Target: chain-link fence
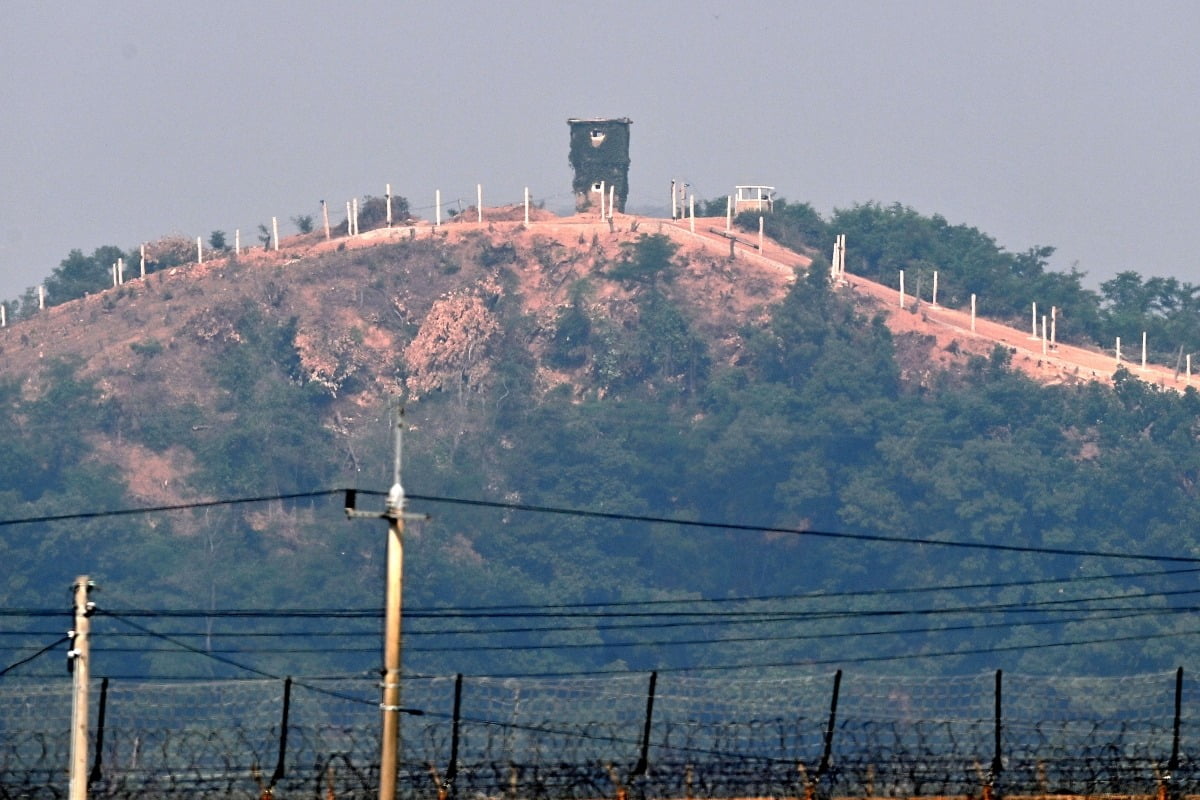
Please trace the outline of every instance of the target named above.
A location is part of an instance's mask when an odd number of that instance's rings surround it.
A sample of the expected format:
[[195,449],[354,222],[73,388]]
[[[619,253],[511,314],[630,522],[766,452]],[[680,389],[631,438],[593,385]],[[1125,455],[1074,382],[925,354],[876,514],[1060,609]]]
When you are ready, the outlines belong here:
[[[1060,678],[988,674],[964,677],[821,675],[758,679],[636,675],[576,679],[410,678],[404,682],[400,792],[407,797],[601,798],[622,796],[708,798],[828,795],[870,797],[977,795],[986,787],[998,794],[1140,794],[1196,792],[1200,782],[1191,753],[1190,682],[1179,672],[1117,678]],[[90,795],[117,798],[251,796],[271,787],[279,797],[345,798],[374,797],[378,789],[380,709],[377,681],[356,678],[153,683],[96,680],[91,688]],[[58,798],[67,795],[71,685],[0,679],[0,798]]]

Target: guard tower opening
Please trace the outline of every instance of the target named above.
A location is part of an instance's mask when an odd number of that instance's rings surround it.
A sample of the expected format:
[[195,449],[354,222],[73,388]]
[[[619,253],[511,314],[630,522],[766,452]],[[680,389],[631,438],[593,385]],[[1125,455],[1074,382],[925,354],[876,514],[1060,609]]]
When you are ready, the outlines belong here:
[[629,127],[633,122],[628,118],[599,118],[589,119],[571,118],[567,120],[571,132],[569,162],[574,172],[573,185],[576,211],[582,212],[599,205],[599,195],[602,187],[606,194],[611,192],[615,211],[624,212],[628,192],[629,144]]
[[736,193],[734,200],[734,213],[740,213],[744,211],[753,211],[761,213],[773,211],[773,202],[775,187],[759,185],[740,185],[735,187]]

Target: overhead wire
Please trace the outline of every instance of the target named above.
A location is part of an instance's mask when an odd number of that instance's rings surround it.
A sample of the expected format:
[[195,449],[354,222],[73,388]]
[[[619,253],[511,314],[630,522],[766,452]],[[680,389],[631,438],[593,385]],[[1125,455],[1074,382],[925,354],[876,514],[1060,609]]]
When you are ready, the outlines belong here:
[[[1016,553],[1175,563],[1200,564],[1200,557],[1055,547],[947,540],[922,537],[827,531],[813,529],[685,519],[501,501],[494,501],[409,493],[407,499],[425,502],[622,522],[628,522],[747,533],[770,533],[838,540],[911,545]],[[20,518],[0,519],[0,527],[37,523],[55,522],[157,513],[272,501],[310,499],[353,492],[364,495],[385,497],[388,493],[376,490],[327,489],[146,507],[72,513]]]
[[0,670],[0,677],[1,677],[23,665],[30,663],[45,654],[55,649],[64,643],[70,641],[71,636],[65,636],[52,643],[40,649],[28,657],[19,660],[1,669]]
[[[1030,645],[1007,645],[918,653],[909,653],[869,656],[856,656],[852,659],[855,664],[884,662],[978,655],[990,655],[1006,652],[1036,651],[1044,649],[1099,644],[1145,641],[1158,639],[1200,635],[1200,628],[1186,631],[1155,633],[1042,643]],[[662,673],[703,672],[712,671],[733,671],[746,669],[805,668],[846,664],[846,658],[828,658],[771,662],[758,661],[749,663],[684,666],[677,667],[667,666],[653,667],[654,671]],[[548,672],[478,673],[463,677],[512,678],[558,678],[628,674],[631,670],[623,668]]]
[[[657,648],[684,646],[738,644],[747,643],[820,640],[896,635],[942,634],[1001,628],[1010,629],[1015,625],[1011,621],[965,625],[782,635],[741,636],[735,637],[558,643],[480,645],[418,646],[409,651],[424,654],[438,652],[552,651],[642,647]],[[276,647],[204,648],[205,652],[225,655],[296,654],[332,654],[377,653],[381,649],[376,645],[356,647]],[[1163,610],[1155,609],[1059,619],[1027,621],[1015,624],[1026,627],[1114,621],[1162,614]],[[165,648],[95,645],[98,652],[123,653],[172,652]],[[104,637],[124,638],[130,634],[110,633]],[[207,636],[202,633],[189,633],[182,636],[197,638]],[[1195,609],[1179,609],[1180,612],[1194,613]],[[311,634],[320,638],[334,634]],[[280,634],[264,634],[274,637]]]

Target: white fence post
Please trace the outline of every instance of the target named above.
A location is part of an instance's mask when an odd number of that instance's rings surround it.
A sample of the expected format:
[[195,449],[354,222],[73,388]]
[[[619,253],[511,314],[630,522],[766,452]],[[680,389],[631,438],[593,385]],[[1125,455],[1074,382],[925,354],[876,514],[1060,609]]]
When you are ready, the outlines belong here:
[[971,302],[971,332],[976,333],[976,294],[972,293],[970,298]]
[[272,218],[273,242],[273,248],[275,252],[279,251],[279,237],[277,217],[273,216]]

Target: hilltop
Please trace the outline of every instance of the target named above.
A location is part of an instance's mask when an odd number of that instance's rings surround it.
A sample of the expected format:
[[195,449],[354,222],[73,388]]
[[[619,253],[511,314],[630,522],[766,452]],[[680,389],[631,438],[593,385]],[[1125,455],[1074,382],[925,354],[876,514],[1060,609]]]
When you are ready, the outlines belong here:
[[[782,611],[815,590],[838,596],[864,586],[893,590],[943,583],[1013,585],[1007,596],[1034,603],[1047,585],[1083,571],[1097,580],[1121,564],[1030,555],[1040,549],[1128,550],[1130,530],[1146,552],[1187,553],[1200,481],[1196,391],[1166,391],[1123,370],[1104,372],[1104,354],[1065,346],[1043,357],[1027,332],[980,320],[974,335],[960,312],[923,303],[900,310],[896,291],[850,273],[847,286],[831,286],[823,253],[803,245],[784,246],[709,219],[686,221],[535,214],[527,227],[518,209],[495,209],[484,222],[406,225],[327,239],[318,233],[170,267],[29,316],[0,332],[0,410],[9,438],[0,456],[0,497],[11,519],[258,496],[276,500],[175,512],[38,524],[0,542],[10,575],[0,590],[5,606],[36,607],[76,573],[96,576],[117,608],[374,608],[381,564],[377,537],[323,497],[333,487],[384,488],[391,475],[386,398],[405,397],[410,427],[404,484],[435,516],[410,532],[411,600],[415,608],[772,597]],[[827,640],[813,641],[803,619],[786,615],[763,637],[683,645],[696,631],[645,630],[645,647],[631,650],[599,621],[566,630],[496,634],[500,648],[454,655],[415,641],[406,658],[425,671],[604,668],[865,657],[880,640],[848,637],[859,623],[826,621]],[[1126,672],[1134,666],[1125,650],[1099,644],[1063,662],[1032,645],[1062,639],[1062,630],[992,625],[988,611],[970,612],[977,629],[951,618],[892,640],[901,652],[951,654],[911,663],[942,671],[995,666],[986,646],[1018,642],[1022,667]],[[290,673],[369,669],[370,655],[332,650],[295,661],[250,649],[256,664]],[[800,535],[807,530],[1031,548],[1030,554],[872,545]],[[187,668],[187,659],[113,653],[127,669]],[[636,522],[639,516],[766,527],[763,533]],[[1165,578],[1114,578],[1111,590],[1156,596]],[[619,513],[623,521],[529,513],[530,505]],[[1174,641],[1138,653],[1137,668],[1176,663]],[[942,601],[975,609],[979,594],[960,588]],[[1143,622],[1097,622],[1106,637]],[[1152,627],[1169,633],[1177,620],[1163,616]]]

